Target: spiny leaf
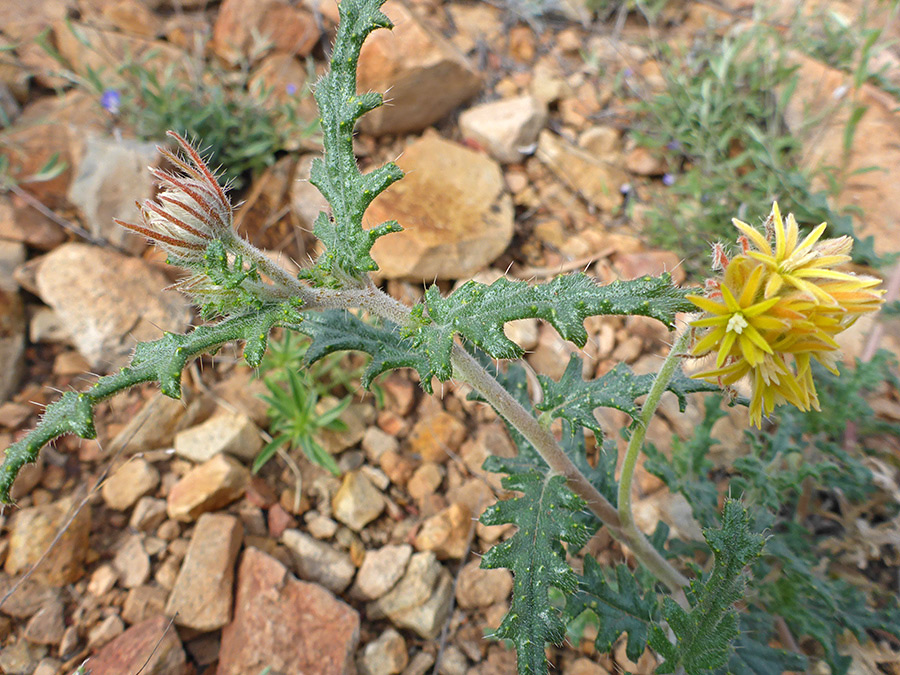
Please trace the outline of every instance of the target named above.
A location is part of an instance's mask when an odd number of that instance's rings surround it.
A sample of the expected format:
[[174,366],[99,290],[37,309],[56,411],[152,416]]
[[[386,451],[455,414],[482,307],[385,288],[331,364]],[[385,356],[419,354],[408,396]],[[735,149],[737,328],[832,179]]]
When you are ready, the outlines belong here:
[[657,625],[652,626],[649,644],[666,660],[656,671],[661,674],[675,672],[682,666],[688,675],[696,675],[710,669],[718,668],[726,664],[732,652],[731,643],[739,633],[738,616],[732,605],[743,596],[745,584],[744,568],[761,554],[765,539],[761,535],[751,532],[749,515],[737,501],[728,499],[724,505],[721,530],[704,530],[704,536],[715,557],[713,569],[701,579],[692,580],[689,599],[692,605],[690,611],[684,610],[668,596],[664,601],[664,616],[676,638],[675,644],[670,643],[664,631]]
[[362,227],[363,214],[374,198],[404,174],[395,164],[390,163],[364,175],[359,170],[353,150],[353,130],[359,117],[383,104],[382,95],[377,93],[357,94],[356,76],[360,49],[366,37],[376,28],[392,28],[391,22],[379,9],[385,0],[344,0],[339,4],[340,19],[329,71],[315,87],[314,95],[320,111],[320,121],[323,134],[324,159],[315,159],[311,167],[310,180],[328,200],[332,210],[331,216],[321,212],[315,222],[314,231],[327,248],[314,267],[303,275],[321,284],[357,278],[377,269],[377,265],[370,255],[370,250],[376,238],[401,229],[396,222],[390,221],[367,230]]
[[620,564],[615,568],[615,583],[608,582],[602,568],[592,556],[586,556],[584,562],[584,575],[580,578],[578,591],[569,597],[566,610],[569,616],[576,617],[586,610],[592,612],[599,621],[598,633],[595,639],[595,645],[600,653],[609,652],[620,634],[624,632],[628,634],[626,652],[629,659],[636,662],[647,646],[650,622],[656,619],[658,608],[654,591],[644,591],[627,566]]
[[768,639],[772,631],[771,616],[758,612],[749,612],[740,614],[741,631],[733,643],[734,650],[726,667],[716,671],[716,675],[768,675],[790,671],[806,672],[808,661],[804,655],[773,648],[768,646]]
[[96,432],[93,421],[93,407],[118,392],[144,382],[159,381],[162,393],[173,398],[181,398],[181,373],[188,361],[202,353],[213,351],[225,343],[237,340],[245,340],[244,357],[251,366],[258,366],[264,352],[268,334],[274,326],[296,324],[302,319],[293,304],[286,302],[225,319],[215,324],[200,326],[184,336],[168,333],[156,341],[138,344],[129,366],[112,375],[101,378],[86,392],[67,392],[58,400],[47,407],[37,427],[7,449],[0,471],[0,502],[9,503],[9,490],[23,464],[35,461],[41,448],[59,436],[72,433],[82,438],[95,438]]
[[[565,371],[558,382],[544,375],[537,375],[543,391],[543,400],[535,406],[539,410],[547,413],[553,418],[560,418],[568,422],[569,434],[574,433],[577,427],[582,426],[594,432],[598,437],[602,437],[602,429],[593,412],[600,407],[614,408],[625,412],[633,418],[639,417],[640,409],[635,400],[649,392],[656,374],[635,375],[627,365],[621,363],[599,378],[586,382],[582,377],[582,359],[573,354]],[[721,391],[717,385],[689,378],[678,368],[666,389],[675,394],[679,403],[679,409],[683,412],[687,403],[686,396],[691,393]]]
[[685,300],[686,292],[673,285],[668,274],[629,281],[619,281],[603,286],[581,273],[559,276],[546,284],[531,285],[523,281],[510,281],[502,277],[490,285],[469,281],[445,298],[434,285],[428,289],[424,301],[427,317],[420,305],[421,324],[414,332],[415,341],[423,347],[439,379],[447,381],[451,376],[450,354],[455,333],[482,349],[493,358],[510,359],[520,357],[523,353],[520,347],[506,337],[503,329],[506,322],[526,318],[540,318],[546,320],[566,339],[582,347],[588,338],[583,323],[587,317],[598,315],[640,315],[655,318],[672,328],[675,312],[691,310],[691,304]]
[[412,348],[410,340],[403,338],[396,326],[385,321],[383,326],[377,326],[364,322],[349,312],[341,310],[331,310],[304,314],[304,321],[297,329],[313,339],[304,359],[310,364],[332,353],[347,350],[363,351],[371,355],[372,359],[365,371],[362,380],[363,386],[367,388],[378,375],[389,370],[406,367],[415,369],[419,375],[421,385],[426,392],[432,393],[431,381],[434,374],[427,359]]
[[[563,540],[580,549],[589,537],[589,529],[573,517],[585,504],[568,489],[562,476],[546,476],[533,472],[505,477],[502,483],[505,489],[523,493],[521,497],[498,502],[484,512],[480,520],[484,525],[516,524],[518,529],[512,537],[494,546],[482,559],[482,568],[509,568],[515,575],[511,608],[493,637],[512,640],[517,650],[519,675],[544,675],[547,671],[545,642],[561,643],[565,635],[565,626],[558,611],[551,606],[548,594],[550,587],[556,587],[569,594],[577,588],[577,577],[567,563]],[[503,459],[491,457],[484,463],[487,470],[506,473],[508,467]]]

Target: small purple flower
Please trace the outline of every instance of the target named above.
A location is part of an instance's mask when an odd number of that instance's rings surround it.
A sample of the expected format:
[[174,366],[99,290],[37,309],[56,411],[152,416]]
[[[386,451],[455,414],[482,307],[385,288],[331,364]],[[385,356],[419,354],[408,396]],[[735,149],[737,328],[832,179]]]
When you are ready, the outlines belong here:
[[297,92],[297,90],[298,90],[296,85],[292,83],[288,83],[285,88],[286,93],[290,96],[294,96]]
[[625,78],[629,78],[633,76],[634,72],[632,68],[628,67],[626,67],[623,74]]
[[671,186],[677,181],[674,175],[670,173],[665,173],[662,178],[662,181],[665,186]]
[[620,186],[619,190],[621,194],[626,195],[626,196],[630,194],[632,190],[632,185],[629,183],[625,183]]
[[681,143],[677,140],[673,140],[666,144],[667,149],[673,152],[681,151],[682,147]]
[[100,101],[102,107],[112,114],[117,115],[120,110],[121,98],[119,92],[113,89],[107,89],[102,93]]

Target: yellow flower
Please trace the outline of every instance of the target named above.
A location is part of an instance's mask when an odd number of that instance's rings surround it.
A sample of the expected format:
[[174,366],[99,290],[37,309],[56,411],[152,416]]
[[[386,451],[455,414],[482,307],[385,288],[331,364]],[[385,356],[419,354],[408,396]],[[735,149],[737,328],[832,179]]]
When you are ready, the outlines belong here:
[[776,203],[770,218],[771,228],[768,237],[740,220],[733,221],[742,235],[739,239],[743,252],[729,260],[719,246],[715,265],[724,271],[722,278],[708,281],[706,296],[692,295],[687,297],[706,315],[690,325],[702,331],[692,351],[695,356],[716,353],[715,368],[693,375],[729,386],[746,377],[751,383],[750,421],[757,426],[778,404],[789,403],[803,410],[820,409],[811,366],[813,358],[834,373],[840,356],[838,343],[833,339],[863,314],[877,310],[883,302],[879,280],[832,269],[848,261],[852,240],[848,237],[821,240],[826,224],[817,226],[801,242],[797,223],[791,214],[784,222]]

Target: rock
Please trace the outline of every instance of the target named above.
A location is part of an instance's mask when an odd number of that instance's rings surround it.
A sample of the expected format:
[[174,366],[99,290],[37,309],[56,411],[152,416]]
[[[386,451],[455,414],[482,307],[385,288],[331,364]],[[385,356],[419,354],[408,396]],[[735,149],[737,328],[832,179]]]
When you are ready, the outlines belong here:
[[217,675],[241,675],[260,672],[269,666],[273,672],[292,673],[314,672],[323,675],[341,675],[352,670],[354,656],[359,639],[359,614],[320,586],[296,580],[280,562],[254,548],[249,548],[244,553],[239,567],[234,620],[223,629]]
[[369,461],[378,463],[382,454],[387,451],[391,450],[396,452],[399,448],[399,443],[395,437],[384,432],[377,427],[372,426],[366,429],[361,444]]
[[298,530],[292,529],[284,531],[281,540],[291,553],[294,561],[297,574],[301,579],[318,583],[338,595],[348,587],[356,571],[350,556],[323,542],[317,540]]
[[407,483],[407,491],[413,499],[418,501],[435,492],[443,480],[443,472],[441,466],[434,462],[425,462],[415,471]]
[[172,488],[167,499],[167,511],[170,518],[184,522],[196,520],[201,514],[216,510],[240,498],[244,493],[249,477],[249,471],[235,460],[225,455],[220,454],[187,472]]
[[115,585],[118,579],[118,574],[115,568],[109,564],[103,564],[92,572],[87,588],[88,593],[98,598],[103,596],[111,590]]
[[38,664],[32,675],[57,675],[60,671],[63,665],[59,660],[51,658],[43,658]]
[[114,471],[102,485],[101,492],[104,501],[110,508],[121,511],[127,510],[139,499],[154,490],[159,483],[159,473],[153,465],[141,458],[132,458]]
[[164,615],[165,608],[169,594],[167,590],[159,586],[153,586],[143,585],[129,590],[122,606],[122,617],[125,622],[131,625],[139,624],[154,617]]
[[408,147],[396,163],[407,175],[376,198],[367,212],[367,220],[373,224],[396,218],[405,231],[377,239],[371,252],[380,268],[379,274],[389,279],[406,278],[417,281],[424,280],[469,278],[493,261],[509,245],[514,229],[512,200],[506,192],[502,173],[498,164],[484,155],[430,133]]
[[119,675],[139,672],[143,675],[181,675],[185,672],[186,656],[176,631],[172,630],[167,619],[162,615],[133,626],[111,641],[105,647],[92,657],[89,663],[91,675]]
[[268,405],[260,396],[271,394],[260,377],[257,377],[249,368],[242,366],[234,369],[228,377],[213,388],[214,395],[223,399],[239,410],[249,415],[258,426],[266,427],[269,423],[268,412]]
[[104,5],[102,9],[102,18],[111,25],[127,33],[133,33],[143,37],[154,38],[159,33],[161,21],[147,5],[139,0],[115,0],[112,2]]
[[19,290],[19,285],[13,277],[13,273],[18,266],[25,262],[26,254],[26,248],[23,243],[0,238],[0,291],[15,292]]
[[621,131],[615,127],[602,125],[598,125],[589,128],[582,132],[578,140],[578,145],[593,156],[600,158],[608,158],[613,156],[622,151]]
[[176,624],[202,632],[208,632],[223,627],[231,618],[232,596],[235,563],[243,537],[243,529],[240,522],[236,517],[224,514],[203,514],[197,522],[186,554],[166,607],[166,615],[175,616]]
[[452,580],[448,571],[442,567],[433,552],[422,552],[412,556],[402,579],[389,593],[367,606],[367,616],[372,619],[378,619],[386,616],[398,627],[412,630],[425,639],[433,639],[439,634],[445,620],[449,616],[452,592]]
[[69,201],[78,208],[82,223],[93,236],[133,253],[138,253],[146,247],[145,241],[116,224],[113,219],[129,221],[136,217],[135,203],[150,198],[154,192],[154,179],[146,167],[155,165],[160,161],[156,143],[141,142],[136,140],[90,135],[85,140],[84,151],[67,194]]
[[309,55],[321,36],[311,13],[279,0],[264,0],[256,2],[247,2],[243,0],[225,0],[219,9],[213,32],[211,47],[213,52],[231,65],[236,65],[243,61],[253,61],[270,48],[275,51],[301,56]]
[[625,157],[625,168],[633,174],[644,176],[662,176],[668,169],[667,163],[663,157],[647,148],[642,146],[636,146],[627,153]]
[[532,96],[522,96],[514,98],[491,102],[479,105],[467,110],[460,115],[459,126],[464,138],[474,141],[481,146],[497,161],[505,163],[517,163],[533,152],[533,148],[529,149],[535,142],[539,133],[547,122],[547,109],[544,103]]
[[505,458],[511,458],[517,455],[516,449],[502,425],[488,424],[480,427],[473,438],[464,443],[460,450],[460,455],[469,471],[473,474],[486,480],[491,487],[498,491],[503,491],[499,474],[485,471],[483,465],[488,456],[494,455]]
[[459,559],[464,556],[468,547],[469,535],[475,524],[468,509],[462,504],[452,504],[424,522],[415,539],[415,547],[421,551],[433,551],[440,559],[453,558]]
[[34,645],[23,639],[20,639],[0,650],[0,671],[7,675],[33,675],[38,663],[46,654],[47,648],[42,645]]
[[177,433],[174,440],[176,454],[197,463],[205,462],[220,453],[226,453],[251,463],[262,448],[263,442],[258,429],[254,423],[248,416],[224,411],[212,417],[202,424],[186,429]]
[[23,305],[19,295],[14,291],[0,290],[0,402],[9,398],[17,389],[21,375],[24,362],[25,336],[25,322]]
[[42,258],[36,274],[37,291],[43,301],[53,308],[65,323],[78,349],[96,369],[110,369],[128,360],[136,341],[160,338],[161,329],[179,333],[186,328],[189,317],[186,303],[178,294],[161,292],[170,282],[163,274],[144,261],[86,244],[67,243]]
[[166,519],[167,511],[166,500],[149,497],[142,497],[136,505],[128,525],[138,531],[149,532],[156,529]]
[[358,471],[348,472],[344,477],[341,487],[332,499],[332,510],[335,518],[357,532],[362,530],[367,524],[379,516],[384,509],[384,497],[364,474]]
[[[321,430],[316,433],[316,439],[327,452],[333,455],[338,454],[349,448],[356,446],[361,442],[367,428],[375,418],[374,408],[370,404],[356,403],[351,403],[340,416],[347,428],[341,431]],[[338,404],[337,400],[330,397],[324,397],[317,406],[317,411],[323,413]]]
[[[60,599],[59,591],[29,579],[20,583],[14,593],[7,598],[0,608],[3,614],[19,619],[27,619],[34,615],[41,607],[49,603]],[[8,578],[0,572],[0,597],[5,597],[11,590],[18,580]]]
[[62,586],[73,583],[84,575],[83,564],[88,554],[91,523],[91,510],[88,504],[84,505],[58,540],[54,542],[58,532],[70,516],[69,512],[76,504],[75,497],[66,497],[55,502],[23,509],[13,516],[9,538],[9,548],[4,568],[8,574],[17,574],[26,571],[47,553],[31,575],[31,580],[51,586]]
[[408,543],[399,545],[388,545],[373,551],[367,551],[358,572],[353,589],[353,594],[365,600],[374,600],[383,596],[392,589],[399,579],[403,576],[412,552],[412,548]]
[[602,160],[569,143],[548,130],[543,130],[539,136],[537,152],[537,157],[566,184],[581,195],[589,204],[603,211],[613,211],[623,203],[623,197],[620,188],[628,182],[627,176],[621,169]]
[[305,517],[307,529],[311,535],[317,539],[329,539],[334,536],[338,529],[338,524],[333,520],[317,512],[309,512]]
[[421,419],[417,421],[410,433],[408,440],[408,449],[411,453],[420,455],[424,461],[437,462],[445,462],[449,457],[449,452],[457,453],[466,434],[466,428],[458,419],[449,413],[442,411],[435,414]]
[[30,619],[22,636],[31,643],[49,645],[57,645],[61,641],[65,628],[65,623],[63,614],[64,610],[62,602],[56,598],[47,603]]
[[390,628],[385,631],[375,640],[365,646],[359,664],[361,675],[395,675],[402,672],[409,661],[409,657],[405,639],[395,630]]
[[505,569],[481,569],[479,560],[473,560],[465,565],[459,574],[456,590],[456,597],[459,607],[464,609],[481,608],[490,606],[508,599],[512,589],[513,581],[511,573]]
[[468,668],[468,661],[462,650],[453,643],[447,646],[442,655],[438,671],[439,675],[466,675]]
[[379,30],[372,33],[363,46],[359,62],[358,91],[389,92],[386,96],[389,104],[375,110],[362,118],[361,125],[366,132],[375,135],[419,131],[444,117],[460,104],[474,96],[481,89],[481,78],[464,57],[453,45],[427,27],[402,4],[396,3],[382,8],[395,25],[392,31]]
[[190,390],[184,389],[180,400],[171,398],[157,392],[152,395],[137,414],[130,418],[126,424],[116,435],[110,444],[108,452],[114,454],[120,452],[126,456],[140,452],[166,447],[172,444],[175,432],[187,409],[193,403]]
[[125,629],[122,619],[117,615],[114,614],[107,617],[88,631],[87,642],[87,646],[89,650],[98,649],[123,633]]
[[504,323],[504,332],[507,337],[514,342],[526,352],[532,350],[537,346],[539,339],[539,323],[537,319],[522,319]]
[[293,213],[297,215],[301,226],[309,230],[313,229],[315,220],[320,212],[328,212],[329,208],[328,202],[319,190],[309,182],[309,175],[312,163],[318,155],[308,154],[300,158],[296,169],[295,180],[290,187],[290,201]]
[[149,579],[151,570],[149,557],[143,546],[140,535],[129,535],[123,544],[118,550],[113,560],[113,566],[118,573],[121,584],[124,588],[132,588],[142,585]]
[[600,665],[587,658],[579,658],[573,662],[563,671],[565,675],[610,675],[609,671],[604,668]]

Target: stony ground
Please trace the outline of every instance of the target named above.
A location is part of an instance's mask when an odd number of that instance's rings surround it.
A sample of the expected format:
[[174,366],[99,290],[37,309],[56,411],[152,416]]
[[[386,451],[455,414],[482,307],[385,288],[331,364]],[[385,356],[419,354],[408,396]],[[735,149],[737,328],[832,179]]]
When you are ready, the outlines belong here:
[[[351,382],[346,431],[322,433],[319,441],[337,457],[343,475],[337,479],[296,453],[272,460],[257,476],[248,471],[268,428],[263,383],[229,349],[187,371],[183,401],[171,401],[149,386],[119,396],[100,408],[98,441],[59,440],[15,484],[16,507],[0,517],[0,594],[17,587],[0,607],[0,671],[12,674],[69,674],[84,661],[93,675],[217,673],[221,675],[324,673],[499,675],[515,672],[515,654],[482,636],[504,616],[512,583],[509,572],[479,570],[479,556],[508,532],[476,523],[475,518],[502,493],[497,477],[480,469],[486,455],[513,453],[512,443],[491,411],[466,400],[466,390],[446,384],[435,397],[425,396],[409,373],[394,373],[381,382],[382,405]],[[390,105],[365,118],[357,152],[365,168],[396,157],[408,176],[371,206],[372,223],[396,217],[409,231],[380,240],[375,251],[387,290],[408,303],[420,297],[423,279],[449,289],[461,278],[546,278],[559,271],[585,268],[603,281],[668,270],[684,280],[677,255],[647,248],[641,233],[645,197],[664,188],[667,166],[629,134],[634,114],[622,92],[652,93],[664,85],[650,45],[748,21],[752,3],[671,2],[655,26],[624,12],[602,22],[575,3],[554,18],[525,22],[509,8],[482,3],[390,0],[385,9],[398,28],[374,34],[361,59],[361,88],[390,91]],[[175,278],[156,252],[112,225],[112,217],[135,218],[133,203],[154,190],[145,166],[159,161],[153,146],[128,140],[128,130],[85,89],[60,80],[58,64],[32,40],[43,31],[78,74],[151,50],[163,65],[196,59],[196,47],[224,65],[244,66],[278,95],[307,82],[306,55],[320,67],[334,30],[336,10],[329,0],[298,5],[276,0],[222,1],[60,0],[26,3],[0,2],[0,34],[17,49],[0,66],[0,103],[15,125],[5,132],[4,151],[23,177],[59,153],[67,168],[54,179],[0,195],[0,446],[4,447],[33,425],[43,403],[124,363],[135,341],[186,328],[196,317],[177,293],[160,291]],[[316,141],[307,138],[242,191],[239,230],[289,263],[316,253],[308,229],[323,203],[305,179]],[[840,197],[866,210],[865,228],[882,251],[899,250],[894,211],[900,154],[896,101],[868,84],[853,94],[868,106],[849,156],[850,167],[878,164],[884,171],[858,175]],[[668,336],[650,321],[590,320],[584,371],[599,374],[623,360],[640,372],[655,370]],[[601,656],[588,642],[551,651],[556,670],[568,675],[654,671],[651,653],[631,664],[621,648]],[[536,322],[526,320],[509,330],[537,371],[558,377],[574,348]],[[848,77],[798,54],[801,77],[793,118],[799,127],[805,108],[826,106]],[[647,529],[661,516],[687,537],[695,526],[652,476],[640,473],[638,516]],[[820,119],[809,143],[810,162],[840,148],[843,109]],[[672,433],[688,435],[696,421],[667,405],[650,431],[652,440],[665,449]],[[588,546],[604,563],[625,560],[623,552],[602,533]],[[861,323],[847,339],[847,355],[860,355],[873,324]],[[737,410],[717,432],[738,441],[744,413]],[[900,419],[896,393],[888,392],[877,408],[887,419]],[[895,653],[880,655],[881,672],[900,672]],[[834,3],[834,10],[856,17],[859,3]],[[897,335],[888,330],[881,343],[899,353]],[[740,449],[738,442],[716,460],[726,465]],[[897,460],[882,479],[900,480]]]

